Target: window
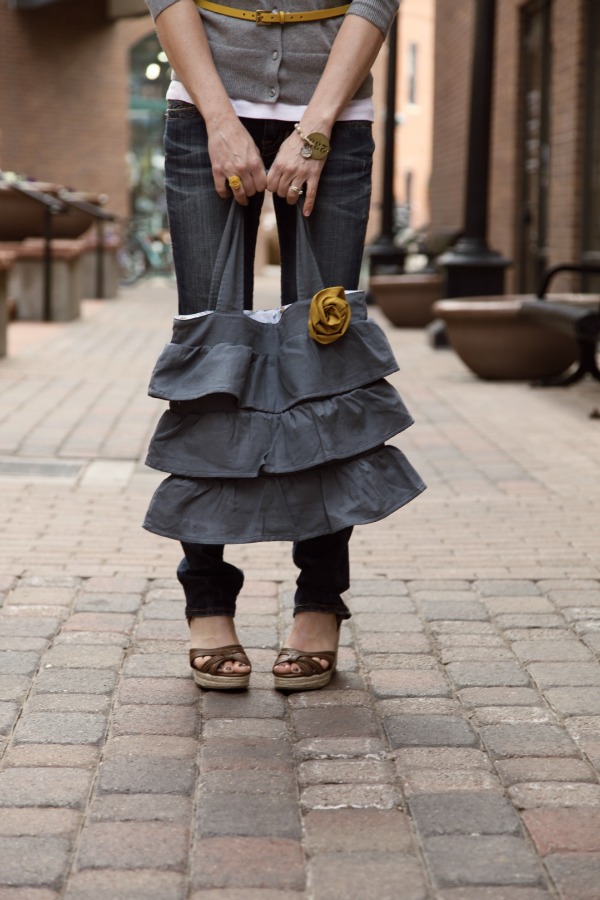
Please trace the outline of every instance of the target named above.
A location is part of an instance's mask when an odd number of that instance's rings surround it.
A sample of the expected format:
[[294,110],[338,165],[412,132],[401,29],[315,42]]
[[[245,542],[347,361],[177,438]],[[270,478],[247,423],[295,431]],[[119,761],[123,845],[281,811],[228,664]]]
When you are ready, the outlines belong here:
[[408,102],[411,104],[417,104],[417,67],[418,45],[414,43],[410,43],[408,47]]
[[406,171],[404,176],[405,184],[405,202],[409,209],[412,205],[413,199],[413,171]]

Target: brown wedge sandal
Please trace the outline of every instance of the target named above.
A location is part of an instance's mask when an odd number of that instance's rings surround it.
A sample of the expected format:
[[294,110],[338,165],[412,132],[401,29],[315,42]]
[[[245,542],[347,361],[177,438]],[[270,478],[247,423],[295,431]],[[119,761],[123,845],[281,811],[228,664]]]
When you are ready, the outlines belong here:
[[[282,648],[277,657],[274,666],[284,663],[296,664],[301,669],[300,673],[291,673],[284,675],[273,672],[274,676],[274,685],[276,689],[287,691],[303,691],[325,687],[331,680],[336,668],[337,658],[337,651],[327,651],[309,652],[288,648]],[[324,670],[319,660],[326,660],[329,664],[328,668]]]
[[[273,667],[274,683],[274,688],[285,691],[302,691],[322,688],[329,684],[336,669],[339,643],[340,628],[343,620],[342,616],[337,616],[337,635],[336,648],[332,651],[302,651],[291,648],[281,648]],[[300,672],[284,675],[274,672],[275,667],[285,663],[295,664],[300,668]],[[319,660],[326,660],[329,664],[328,668],[324,670]]]
[[[217,648],[207,649],[194,648],[189,651],[190,665],[193,671],[193,679],[201,688],[220,690],[233,690],[247,688],[250,680],[250,672],[241,674],[233,673],[218,673],[218,669],[225,661],[235,661],[251,667],[251,663],[241,645],[237,644]],[[194,666],[194,661],[199,657],[209,657],[200,668]]]
[[[339,645],[340,628],[343,620],[341,616],[337,616],[337,638],[335,651],[302,651],[291,648],[282,648],[279,653],[275,662],[273,670],[275,688],[284,691],[301,691],[324,688],[329,683],[336,670]],[[301,672],[284,675],[274,672],[275,667],[283,663],[297,664]],[[319,660],[326,660],[329,664],[328,668],[324,670]]]

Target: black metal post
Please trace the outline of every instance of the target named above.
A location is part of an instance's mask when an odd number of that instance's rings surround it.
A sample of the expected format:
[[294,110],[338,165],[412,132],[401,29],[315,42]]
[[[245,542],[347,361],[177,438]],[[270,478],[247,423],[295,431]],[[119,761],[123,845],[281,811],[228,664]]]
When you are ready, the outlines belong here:
[[470,123],[468,139],[468,165],[466,190],[464,242],[472,244],[474,248],[480,249],[486,246],[488,203],[489,165],[491,118],[495,21],[495,0],[477,0],[477,5],[473,54],[470,111]]
[[494,41],[496,0],[476,0],[476,12],[472,70],[464,224],[463,235],[454,247],[440,258],[439,262],[446,274],[446,298],[456,297],[503,294],[505,269],[512,263],[487,246],[487,234],[491,121],[494,55]]
[[396,80],[397,58],[397,19],[395,19],[390,30],[388,48],[388,59],[386,93],[386,116],[384,134],[384,158],[382,204],[381,231],[382,237],[393,238],[394,177],[394,157],[396,118]]
[[381,232],[368,249],[370,264],[370,274],[396,274],[403,272],[406,249],[395,246],[394,239],[394,209],[395,205],[394,188],[394,170],[396,111],[397,30],[397,17],[391,27],[388,39],[388,57],[386,91],[386,115],[384,133],[384,156],[381,210]]

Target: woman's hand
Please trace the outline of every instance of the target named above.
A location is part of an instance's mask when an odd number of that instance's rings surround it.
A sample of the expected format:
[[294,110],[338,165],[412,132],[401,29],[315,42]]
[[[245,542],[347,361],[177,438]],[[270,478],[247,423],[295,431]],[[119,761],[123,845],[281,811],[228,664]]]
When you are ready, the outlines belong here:
[[295,131],[283,142],[275,159],[267,175],[266,185],[268,190],[287,200],[290,205],[295,205],[304,192],[305,198],[303,209],[303,215],[309,216],[314,207],[319,181],[326,159],[318,160],[302,158],[300,152],[305,144]]
[[[384,41],[384,34],[372,23],[359,15],[345,15],[331,50],[326,67],[299,124],[303,134],[322,133],[329,139],[334,124],[343,110],[361,85],[371,68]],[[306,196],[303,209],[304,215],[309,216],[314,207],[319,181],[326,159],[321,160],[305,159],[299,155],[304,143],[295,131],[282,145],[267,177],[267,188],[293,204],[297,203],[300,195],[293,187],[305,191]]]
[[195,3],[190,0],[179,0],[163,10],[156,19],[156,28],[162,45],[171,63],[205,121],[208,132],[208,146],[216,192],[223,198],[230,196],[229,179],[236,174],[240,180],[240,185],[231,191],[236,201],[242,205],[247,205],[249,197],[266,189],[266,173],[256,145],[237,117],[215,66],[203,23]]
[[[218,125],[208,128],[208,150],[212,165],[212,170],[216,192],[223,198],[227,198],[232,193],[235,201],[244,206],[248,204],[248,198],[259,192],[264,192],[268,184],[264,167],[259,151],[247,130],[235,116],[225,120],[221,117]],[[234,180],[234,184],[228,185],[232,176],[237,176],[240,183]]]

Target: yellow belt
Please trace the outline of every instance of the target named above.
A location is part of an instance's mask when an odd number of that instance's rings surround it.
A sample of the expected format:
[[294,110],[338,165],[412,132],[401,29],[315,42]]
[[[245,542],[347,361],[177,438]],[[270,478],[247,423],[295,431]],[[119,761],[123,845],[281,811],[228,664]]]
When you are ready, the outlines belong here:
[[343,16],[349,8],[350,4],[319,10],[300,12],[271,11],[265,10],[248,11],[216,3],[209,0],[195,0],[196,5],[205,10],[227,16],[254,22],[258,25],[264,25],[294,23],[304,22]]

